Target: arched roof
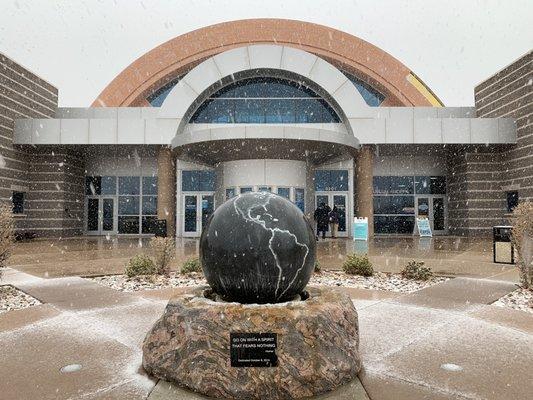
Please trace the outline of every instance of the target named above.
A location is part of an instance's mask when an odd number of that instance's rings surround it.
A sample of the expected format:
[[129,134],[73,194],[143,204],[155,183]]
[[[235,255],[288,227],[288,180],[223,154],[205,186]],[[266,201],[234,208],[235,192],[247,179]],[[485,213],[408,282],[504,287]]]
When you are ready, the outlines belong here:
[[303,50],[316,55],[341,69],[353,74],[378,89],[387,96],[383,105],[404,106],[428,106],[441,104],[429,89],[402,63],[384,51],[365,41],[349,34],[329,27],[301,21],[278,19],[251,19],[221,23],[203,28],[181,35],[162,44],[137,59],[124,70],[107,86],[93,103],[93,106],[117,107],[148,105],[146,98],[157,89],[175,78],[184,74],[206,59],[228,50],[253,44],[276,44]]

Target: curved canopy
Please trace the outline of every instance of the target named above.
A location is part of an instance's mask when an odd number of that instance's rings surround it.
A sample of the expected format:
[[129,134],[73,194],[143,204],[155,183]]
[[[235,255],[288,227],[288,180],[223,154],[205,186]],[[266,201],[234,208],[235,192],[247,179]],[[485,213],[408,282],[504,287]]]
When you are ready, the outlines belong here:
[[120,106],[148,106],[147,98],[173,80],[183,75],[204,60],[225,51],[250,44],[277,44],[306,51],[317,55],[379,90],[385,96],[384,105],[393,106],[428,106],[442,104],[424,83],[402,63],[382,50],[365,41],[346,33],[324,26],[301,21],[278,19],[252,19],[227,22],[206,27],[176,37],[146,53],[121,72],[102,92],[94,102],[93,106],[115,107]]

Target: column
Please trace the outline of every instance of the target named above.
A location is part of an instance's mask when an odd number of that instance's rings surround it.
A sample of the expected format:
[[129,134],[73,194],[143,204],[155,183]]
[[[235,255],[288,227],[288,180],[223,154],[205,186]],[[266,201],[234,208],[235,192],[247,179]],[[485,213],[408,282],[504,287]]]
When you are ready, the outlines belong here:
[[158,219],[165,219],[167,222],[167,232],[168,236],[175,236],[176,202],[176,186],[175,167],[174,156],[171,149],[168,147],[161,147],[158,154],[158,200],[157,213]]
[[373,159],[374,155],[372,147],[366,145],[361,147],[356,155],[355,175],[356,195],[356,217],[367,217],[369,224],[369,235],[372,236],[374,232],[373,219]]

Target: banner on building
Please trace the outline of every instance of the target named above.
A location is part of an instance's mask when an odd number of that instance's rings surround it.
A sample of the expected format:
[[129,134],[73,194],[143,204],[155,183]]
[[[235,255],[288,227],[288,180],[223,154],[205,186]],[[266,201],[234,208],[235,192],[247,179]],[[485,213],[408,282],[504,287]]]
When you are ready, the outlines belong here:
[[429,219],[427,218],[416,218],[417,227],[418,233],[420,237],[432,237],[432,233]]
[[356,217],[354,218],[353,229],[353,239],[356,240],[362,240],[367,241],[368,239],[368,218],[366,217],[360,218]]

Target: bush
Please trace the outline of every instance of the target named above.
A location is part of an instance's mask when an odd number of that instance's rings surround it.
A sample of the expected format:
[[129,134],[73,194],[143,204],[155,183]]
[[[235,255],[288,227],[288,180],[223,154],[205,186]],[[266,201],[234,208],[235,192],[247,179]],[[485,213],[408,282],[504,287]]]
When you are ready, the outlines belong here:
[[346,274],[366,276],[372,276],[374,271],[373,272],[373,267],[367,255],[361,255],[354,253],[347,255],[346,259],[343,264],[343,269]]
[[152,275],[156,273],[156,268],[152,260],[147,256],[143,254],[139,254],[131,258],[128,262],[125,269],[125,274],[130,278],[135,276],[146,275]]
[[150,245],[153,250],[155,261],[156,273],[158,274],[169,275],[170,269],[170,263],[174,257],[175,253],[175,243],[174,238],[170,237],[162,238],[164,237],[155,237],[151,239]]
[[316,273],[320,273],[322,272],[320,264],[318,260],[316,260],[315,263],[314,268],[314,272]]
[[187,274],[195,272],[202,272],[202,270],[200,262],[198,258],[191,258],[184,262],[181,268],[180,272],[183,274]]
[[433,277],[433,272],[432,274],[431,268],[424,266],[424,262],[420,262],[413,260],[409,262],[401,272],[401,274],[404,278],[416,280],[428,280]]
[[[12,247],[14,239],[14,222],[12,214],[12,207],[6,203],[2,203],[0,206],[0,268],[4,268],[11,254]],[[0,280],[2,277],[3,272],[0,269]]]
[[517,264],[520,271],[520,280],[523,287],[533,289],[533,206],[533,202],[529,201],[520,203],[514,210],[513,215],[512,242],[517,252]]

